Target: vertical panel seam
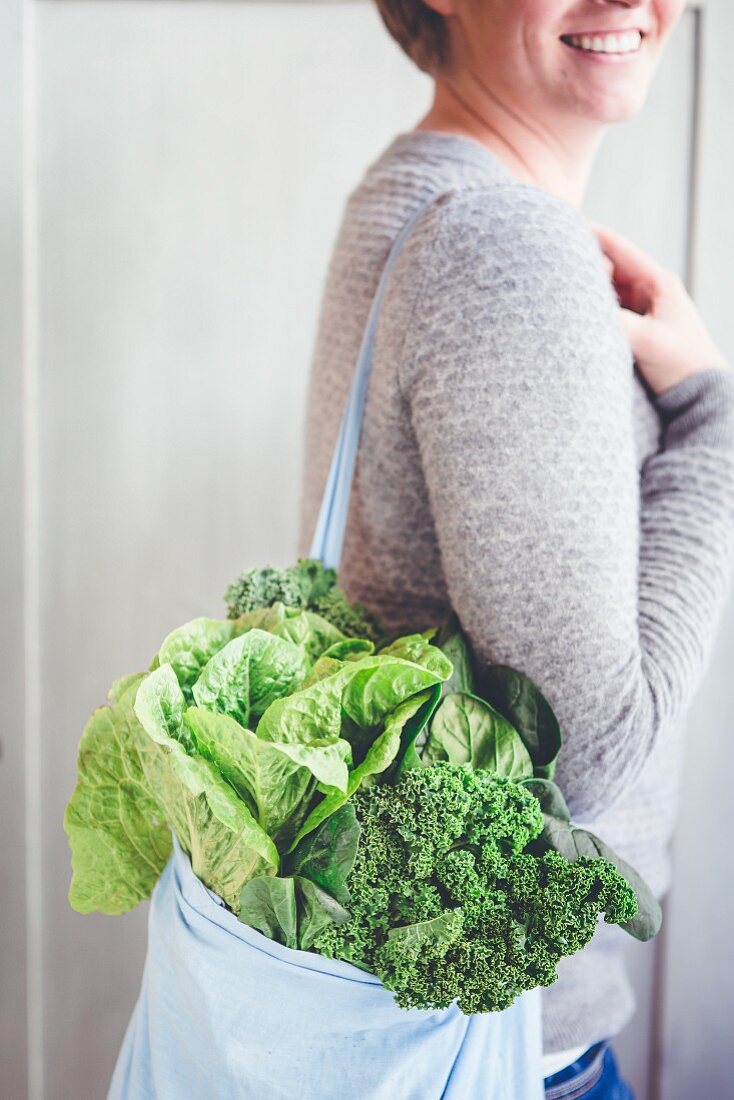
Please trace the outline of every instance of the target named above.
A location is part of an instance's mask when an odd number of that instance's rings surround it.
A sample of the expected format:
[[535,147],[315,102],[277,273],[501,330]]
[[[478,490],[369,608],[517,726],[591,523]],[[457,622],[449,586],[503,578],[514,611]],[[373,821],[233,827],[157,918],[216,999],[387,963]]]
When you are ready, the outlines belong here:
[[[697,265],[700,217],[700,192],[702,101],[704,21],[706,17],[704,0],[688,5],[693,21],[693,47],[691,61],[693,74],[688,157],[688,212],[686,220],[685,267],[685,282],[690,296],[694,299],[698,273]],[[663,1086],[665,1079],[666,1035],[665,1002],[669,941],[667,931],[671,908],[664,903],[663,908],[664,917],[657,947],[653,981],[651,1036],[651,1049],[648,1070],[648,1088],[650,1100],[664,1100]]]
[[690,295],[694,297],[697,280],[696,260],[697,256],[700,192],[699,186],[701,147],[700,139],[702,91],[701,87],[702,75],[702,36],[704,13],[703,9],[697,6],[691,10],[693,22],[693,54],[691,61],[693,72],[690,129],[688,188],[689,195],[688,216],[686,222],[686,243],[685,268],[686,284]]

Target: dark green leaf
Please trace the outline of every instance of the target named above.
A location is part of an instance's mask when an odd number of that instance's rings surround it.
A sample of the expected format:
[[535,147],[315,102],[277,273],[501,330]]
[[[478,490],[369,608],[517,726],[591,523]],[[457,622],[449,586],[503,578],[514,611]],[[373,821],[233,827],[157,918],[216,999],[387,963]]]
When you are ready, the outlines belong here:
[[315,830],[301,841],[287,861],[287,870],[313,882],[339,902],[345,905],[349,903],[349,893],[346,884],[355,860],[361,831],[353,805],[348,803],[338,809]]
[[482,667],[478,675],[476,693],[485,699],[511,723],[524,743],[533,763],[534,775],[541,778],[553,779],[555,762],[562,745],[562,734],[556,717],[550,705],[532,680],[519,670],[503,665],[489,665]]
[[407,719],[402,727],[400,741],[400,747],[393,763],[383,774],[384,781],[392,784],[396,783],[404,772],[414,767],[423,767],[422,763],[414,747],[416,740],[428,725],[439,704],[442,693],[442,685],[438,683],[422,694],[427,697],[425,702]]
[[296,891],[294,879],[272,876],[264,876],[252,879],[244,885],[240,894],[239,920],[259,930],[268,937],[291,948],[298,948]]
[[246,883],[240,894],[239,920],[257,929],[269,938],[290,948],[308,950],[322,929],[333,923],[341,924],[349,919],[350,913],[325,891],[305,877],[296,875],[286,877],[264,876],[253,879]]
[[527,847],[529,851],[539,851],[545,848],[552,848],[572,862],[581,856],[592,858],[602,857],[612,863],[633,889],[637,899],[638,913],[629,921],[619,926],[637,940],[646,941],[654,937],[662,925],[662,912],[659,903],[642,877],[635,869],[620,857],[602,840],[588,831],[544,813],[545,824],[542,834]]
[[449,659],[453,667],[453,673],[444,684],[443,694],[459,691],[474,693],[474,680],[472,670],[470,648],[460,628],[458,617],[453,610],[441,625],[433,640],[433,644],[439,647]]
[[295,876],[298,914],[298,947],[302,950],[309,950],[320,932],[331,924],[341,925],[350,919],[350,913],[333,897],[309,879],[301,876]]
[[424,763],[430,764],[440,760],[448,760],[454,764],[471,763],[475,769],[485,769],[513,779],[532,775],[533,769],[530,757],[516,731],[504,717],[483,699],[465,692],[455,692],[444,696],[431,722],[427,740],[422,752]]
[[570,814],[564,798],[559,788],[552,781],[536,777],[531,777],[520,780],[521,785],[525,786],[538,800],[544,813],[566,822],[570,822]]

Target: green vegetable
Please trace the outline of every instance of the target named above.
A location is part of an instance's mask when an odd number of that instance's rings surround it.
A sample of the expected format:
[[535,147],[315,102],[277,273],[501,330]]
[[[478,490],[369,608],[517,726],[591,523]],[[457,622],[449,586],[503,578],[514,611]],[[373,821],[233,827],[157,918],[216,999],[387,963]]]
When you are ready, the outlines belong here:
[[445,695],[431,721],[429,735],[422,754],[424,761],[429,764],[441,760],[448,760],[455,764],[470,763],[476,769],[486,769],[511,778],[519,778],[533,775],[533,765],[528,751],[512,725],[484,700],[467,692],[455,692]]
[[461,692],[474,692],[474,675],[472,669],[472,658],[468,643],[460,628],[458,617],[453,609],[432,637],[433,644],[437,646],[452,663],[452,675],[444,684],[444,693]]
[[270,607],[278,601],[289,607],[305,608],[335,587],[338,573],[332,568],[326,568],[319,559],[299,558],[294,566],[283,569],[271,566],[263,568],[252,568],[242,573],[228,588],[224,598],[228,606],[228,618],[236,618],[246,612],[259,608]]
[[346,804],[336,811],[321,826],[302,841],[291,856],[285,861],[288,870],[307,878],[344,905],[348,905],[350,897],[346,883],[354,865],[361,831],[354,808],[351,804]]
[[[292,691],[308,674],[311,664],[303,647],[260,629],[255,628],[229,642],[213,655],[204,667],[192,688],[192,694],[198,706],[229,715],[245,727],[252,728],[271,703]],[[266,676],[260,675],[259,670],[265,667],[269,670]]]
[[349,913],[332,897],[304,876],[255,878],[243,887],[240,897],[239,920],[259,930],[268,937],[288,947],[308,950],[321,932],[328,926],[341,924],[349,919]]
[[542,832],[532,842],[528,849],[538,854],[551,850],[558,852],[571,862],[584,858],[602,857],[614,866],[633,889],[636,899],[637,911],[628,921],[619,922],[624,931],[640,941],[646,941],[654,937],[660,929],[662,922],[662,909],[646,882],[633,867],[616,854],[605,842],[590,832],[571,823],[569,813],[562,795],[552,782],[533,779],[524,781],[524,785],[538,798],[543,812],[544,824]]
[[286,606],[281,602],[277,602],[270,607],[258,608],[244,613],[232,621],[234,633],[238,634],[256,628],[284,639],[303,648],[311,661],[316,660],[319,656],[345,640],[341,632],[324,618],[311,611]]
[[127,911],[149,896],[172,850],[171,835],[150,785],[143,759],[146,753],[154,754],[158,749],[141,732],[132,707],[137,687],[145,673],[124,677],[113,684],[108,695],[113,705],[96,708],[87,724],[79,744],[78,785],[65,811],[64,824],[72,850],[73,876],[69,894],[70,904],[79,912],[101,911],[110,914],[119,914]]
[[534,795],[512,779],[444,761],[406,774],[395,786],[379,785],[362,788],[351,801],[362,831],[352,873],[348,879],[350,920],[327,926],[317,937],[313,947],[329,957],[342,958],[378,975],[402,1007],[446,1008],[455,1000],[465,1014],[505,1009],[523,990],[555,982],[557,961],[581,949],[594,934],[600,912],[610,924],[629,920],[637,912],[634,891],[606,859],[578,857],[573,863],[551,850],[537,857],[524,849],[543,830],[543,813]]
[[[200,617],[167,635],[149,671],[122,678],[113,686],[112,705],[94,713],[80,744],[77,787],[66,811],[65,824],[72,852],[71,904],[82,911],[124,912],[148,897],[171,851],[170,830],[190,856],[194,873],[237,914],[243,887],[252,880],[277,876],[284,855],[346,803],[360,785],[388,769],[429,715],[429,703],[452,668],[440,651],[410,637],[396,653],[410,651],[415,660],[372,653],[372,641],[347,638],[313,612],[289,608],[280,603],[227,622]],[[341,917],[337,904],[315,880],[294,894],[311,935],[326,917]]]
[[80,746],[78,783],[65,813],[64,824],[72,851],[73,876],[69,894],[70,904],[80,912],[98,911],[116,914],[129,910],[150,893],[171,852],[171,827],[191,857],[194,872],[230,905],[236,908],[241,887],[248,878],[276,869],[278,857],[272,841],[259,827],[244,803],[206,760],[188,756],[179,741],[167,734],[162,718],[154,738],[148,735],[135,714],[133,704],[141,683],[147,678],[145,673],[125,678],[110,690],[111,707],[97,709],[87,725]]
[[199,617],[168,633],[146,671],[120,678],[109,691],[110,705],[94,711],[80,741],[77,785],[63,818],[72,851],[71,906],[81,911],[125,912],[150,894],[171,852],[171,831],[189,855],[194,873],[243,921],[289,948],[320,951],[378,975],[403,1007],[442,1008],[456,1000],[465,1013],[502,1010],[525,989],[554,982],[556,963],[590,941],[600,915],[642,940],[660,927],[660,908],[641,877],[598,838],[571,823],[567,805],[551,778],[563,737],[551,707],[528,676],[506,666],[478,668],[453,612],[439,628],[391,639],[360,604],[349,605],[332,571],[315,559],[300,559],[292,569],[249,570],[230,587],[227,620]]
[[522,740],[531,758],[535,776],[552,780],[555,769],[555,762],[562,745],[562,734],[556,717],[549,704],[533,681],[523,673],[508,666],[496,664],[484,667],[478,679],[477,693],[485,699],[511,723]]
[[290,947],[308,950],[320,932],[331,924],[338,925],[345,923],[351,914],[343,907],[349,903],[350,897],[346,882],[354,863],[361,831],[352,805],[344,805],[305,839],[284,863],[285,877],[267,877],[255,879],[246,884],[241,893],[239,919],[257,928],[269,937]]
[[405,698],[386,718],[383,731],[373,739],[362,758],[349,774],[345,792],[334,787],[324,787],[324,798],[314,807],[293,842],[297,843],[318,825],[324,821],[350,798],[363,782],[381,773],[386,773],[391,763],[399,763],[401,747],[410,745],[416,733],[426,721],[436,698],[432,689]]
[[284,569],[269,566],[263,569],[251,569],[244,572],[229,586],[225,594],[229,618],[235,619],[252,610],[271,606],[279,602],[288,607],[311,610],[336,627],[344,636],[370,640],[377,646],[386,642],[386,631],[378,617],[370,613],[361,602],[349,603],[343,590],[336,585],[337,575],[333,568],[326,568],[319,559],[299,558],[294,566]]

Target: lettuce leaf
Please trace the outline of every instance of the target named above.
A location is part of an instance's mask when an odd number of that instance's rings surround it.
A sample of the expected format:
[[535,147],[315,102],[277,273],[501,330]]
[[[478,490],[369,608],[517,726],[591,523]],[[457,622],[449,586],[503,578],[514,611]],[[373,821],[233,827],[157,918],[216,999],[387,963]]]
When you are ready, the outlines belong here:
[[171,853],[172,843],[169,829],[150,785],[142,757],[157,750],[141,732],[133,707],[135,693],[146,672],[125,677],[115,682],[107,695],[114,703],[96,709],[85,727],[79,747],[77,786],[65,811],[64,826],[72,852],[72,878],[68,899],[74,909],[83,913],[98,911],[110,914],[123,914],[149,896]]
[[258,628],[254,628],[231,640],[215,653],[204,667],[192,688],[193,697],[199,707],[229,715],[245,727],[253,728],[260,717],[274,701],[286,695],[307,677],[312,663],[303,647]]

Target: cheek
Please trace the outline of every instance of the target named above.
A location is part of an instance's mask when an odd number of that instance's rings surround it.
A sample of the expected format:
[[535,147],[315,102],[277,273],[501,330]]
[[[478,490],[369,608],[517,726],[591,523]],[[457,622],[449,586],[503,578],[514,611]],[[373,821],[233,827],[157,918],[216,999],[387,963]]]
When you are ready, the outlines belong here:
[[669,33],[681,18],[687,7],[686,0],[657,0],[655,6],[656,20],[662,33]]

